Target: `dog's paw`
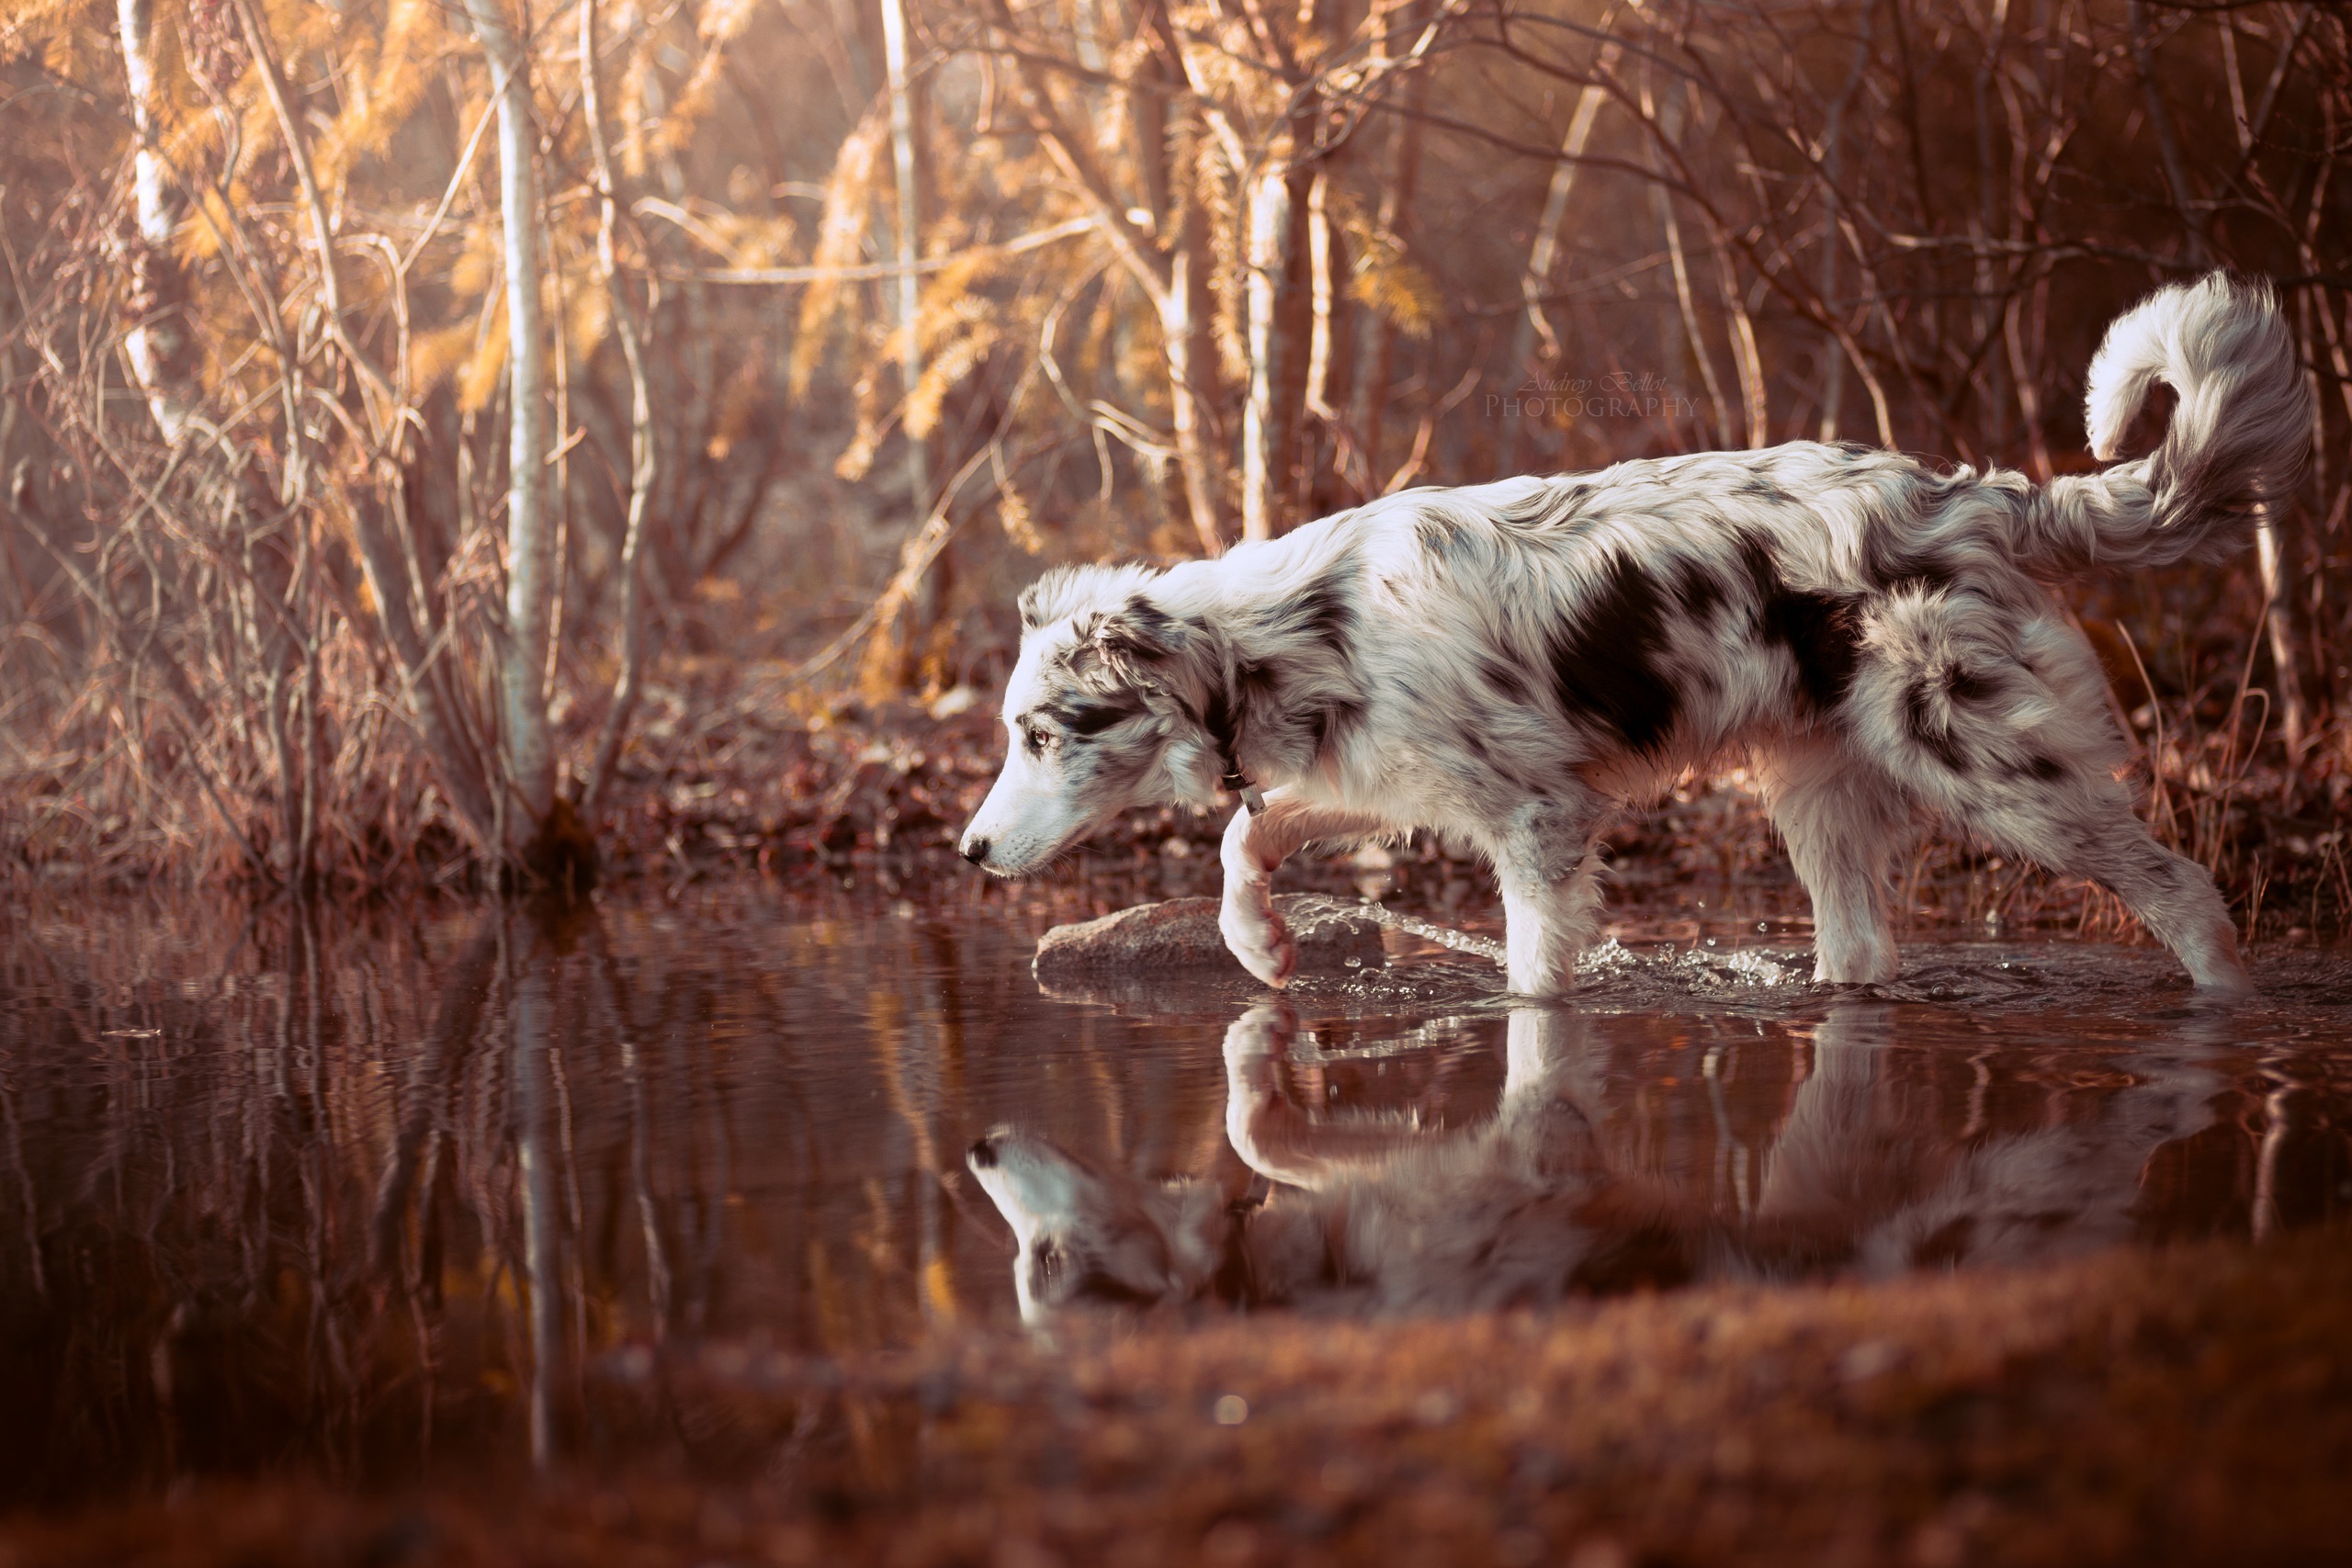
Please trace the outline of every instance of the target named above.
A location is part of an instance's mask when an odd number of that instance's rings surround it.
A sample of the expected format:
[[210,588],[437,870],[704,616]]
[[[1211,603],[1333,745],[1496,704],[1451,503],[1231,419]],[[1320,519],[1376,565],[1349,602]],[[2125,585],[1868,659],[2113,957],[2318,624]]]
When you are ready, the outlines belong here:
[[1273,908],[1270,891],[1262,886],[1239,890],[1229,886],[1220,912],[1219,929],[1230,952],[1255,978],[1271,987],[1284,987],[1295,972],[1297,959],[1296,944],[1281,916]]

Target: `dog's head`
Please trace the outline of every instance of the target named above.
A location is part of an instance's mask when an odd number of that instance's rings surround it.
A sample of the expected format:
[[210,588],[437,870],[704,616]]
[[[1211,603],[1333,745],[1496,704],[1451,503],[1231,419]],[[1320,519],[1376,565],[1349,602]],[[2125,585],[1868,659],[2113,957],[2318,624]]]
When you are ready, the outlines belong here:
[[1087,568],[1050,572],[1022,595],[1023,639],[1002,707],[1010,744],[1004,768],[961,838],[961,853],[982,868],[1005,876],[1033,874],[1124,809],[1144,803],[1211,803],[1222,767],[1207,724],[1225,690],[1209,629],[1160,610],[1147,593],[1155,575],[1142,568]]
[[1211,1181],[1189,1178],[1154,1183],[1099,1170],[1042,1138],[1001,1127],[975,1142],[967,1156],[967,1167],[1006,1220],[1019,1243],[1014,1281],[1023,1320],[1042,1326],[1061,1310],[1084,1303],[1142,1306],[1189,1300],[1208,1289],[1216,1275],[1227,1211],[1218,1189]]

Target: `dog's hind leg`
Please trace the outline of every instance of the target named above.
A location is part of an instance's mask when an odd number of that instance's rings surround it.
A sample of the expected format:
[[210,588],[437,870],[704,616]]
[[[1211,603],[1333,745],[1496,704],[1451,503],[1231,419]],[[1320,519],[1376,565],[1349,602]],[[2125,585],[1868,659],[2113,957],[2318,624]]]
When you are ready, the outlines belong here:
[[1816,982],[1883,983],[1895,977],[1900,962],[1887,914],[1887,885],[1891,857],[1909,839],[1911,805],[1899,785],[1840,744],[1827,740],[1796,743],[1764,759],[1762,770],[1772,820],[1788,844],[1792,863],[1812,903],[1815,934]]
[[1511,991],[1529,996],[1562,996],[1573,990],[1576,960],[1597,936],[1600,903],[1595,836],[1613,807],[1599,792],[1579,786],[1572,796],[1532,802],[1514,811],[1490,848],[1506,911],[1508,978]]
[[2238,953],[2233,923],[2209,872],[2197,863],[2161,845],[2131,809],[2125,788],[2104,772],[2064,780],[2030,793],[2004,790],[1996,800],[1960,806],[1952,815],[1996,843],[2059,874],[2083,876],[2119,897],[2153,937],[2172,951],[2200,990],[2251,996],[2255,990]]
[[2226,907],[2204,867],[2159,845],[2131,808],[2130,794],[2113,774],[2126,750],[2111,716],[2104,674],[2084,637],[2050,612],[2014,623],[1971,594],[1893,594],[1874,615],[1869,653],[1856,680],[1854,722],[1893,767],[1903,767],[1914,795],[1966,828],[2054,873],[2087,877],[2114,893],[2181,962],[2199,987],[2221,993],[2251,993]]

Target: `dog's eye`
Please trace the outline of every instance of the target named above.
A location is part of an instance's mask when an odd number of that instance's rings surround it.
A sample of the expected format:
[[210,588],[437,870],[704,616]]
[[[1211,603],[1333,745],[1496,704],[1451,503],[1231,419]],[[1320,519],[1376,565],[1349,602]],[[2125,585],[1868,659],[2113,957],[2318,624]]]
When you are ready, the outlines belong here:
[[1050,1280],[1058,1276],[1062,1270],[1065,1260],[1061,1251],[1052,1244],[1043,1244],[1036,1248],[1034,1257],[1035,1266],[1039,1275],[1044,1279]]
[[1048,733],[1042,728],[1033,725],[1025,725],[1023,728],[1023,742],[1028,751],[1035,755],[1042,755],[1047,744]]

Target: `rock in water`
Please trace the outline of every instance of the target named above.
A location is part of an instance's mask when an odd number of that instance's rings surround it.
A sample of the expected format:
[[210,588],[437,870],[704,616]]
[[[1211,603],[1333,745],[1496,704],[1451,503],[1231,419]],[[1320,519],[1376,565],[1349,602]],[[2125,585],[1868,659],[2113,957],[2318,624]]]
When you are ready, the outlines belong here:
[[[1148,972],[1242,976],[1246,973],[1226,947],[1217,925],[1219,899],[1195,897],[1133,907],[1095,919],[1054,927],[1041,938],[1033,966],[1037,980],[1049,983]],[[1298,945],[1297,974],[1379,968],[1385,959],[1380,926],[1356,908],[1322,895],[1277,895],[1272,902]]]

